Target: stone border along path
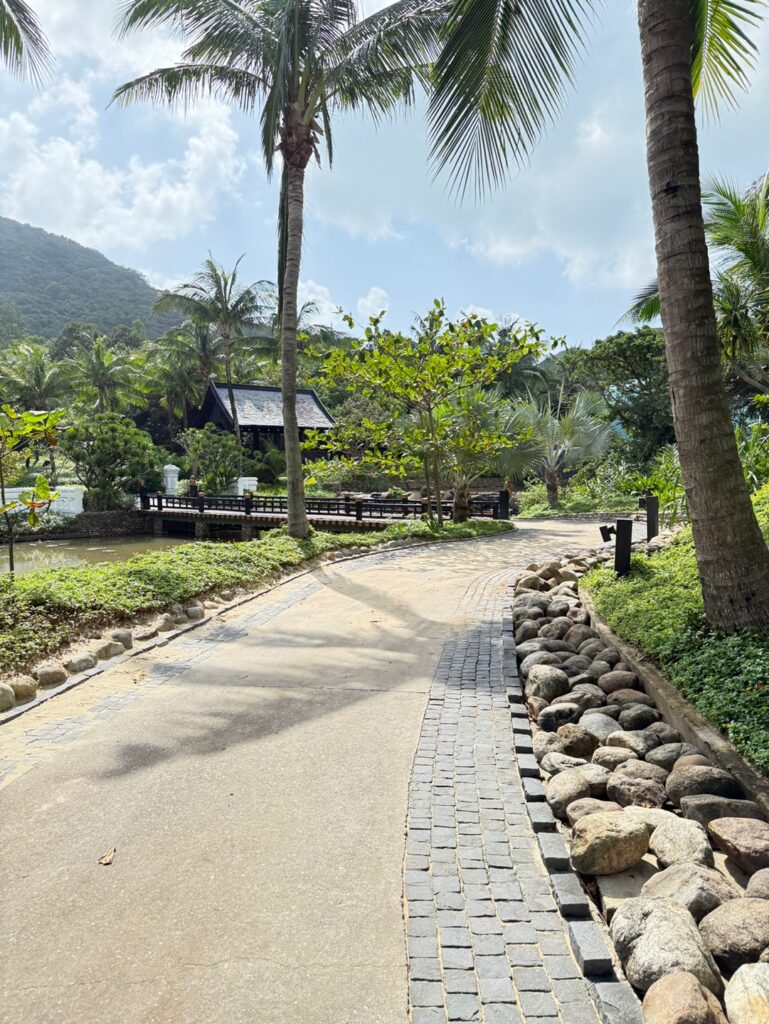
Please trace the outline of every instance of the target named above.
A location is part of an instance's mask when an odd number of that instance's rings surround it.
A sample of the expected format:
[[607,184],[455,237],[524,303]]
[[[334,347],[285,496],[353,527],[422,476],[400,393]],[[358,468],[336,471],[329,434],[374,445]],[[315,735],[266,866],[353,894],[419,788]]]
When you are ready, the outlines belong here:
[[512,574],[513,570],[482,579],[465,597],[466,609],[481,621],[464,636],[447,641],[434,679],[415,759],[410,793],[405,882],[412,1024],[481,1021],[488,1024],[613,1024],[640,1022],[640,1004],[628,984],[617,980],[603,929],[591,919],[589,902],[568,861],[568,854],[547,804],[532,750],[531,730],[517,673],[512,617],[503,611],[513,593],[503,600],[494,585]]

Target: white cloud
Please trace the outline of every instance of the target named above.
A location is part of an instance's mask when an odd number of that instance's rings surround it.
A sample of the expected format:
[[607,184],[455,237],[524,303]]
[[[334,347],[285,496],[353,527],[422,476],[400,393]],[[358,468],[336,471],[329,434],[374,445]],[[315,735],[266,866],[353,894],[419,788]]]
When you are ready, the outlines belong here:
[[378,286],[373,286],[366,295],[359,298],[356,305],[358,314],[367,321],[370,317],[378,315],[389,308],[390,300],[388,293],[382,288]]
[[498,319],[493,311],[486,307],[473,304],[470,304],[462,308],[461,313],[473,317],[484,319],[490,322],[498,322]]
[[341,329],[345,326],[342,317],[342,311],[337,303],[333,301],[330,289],[310,279],[300,280],[298,292],[299,308],[306,303],[313,303],[316,309],[311,318],[314,322],[337,329]]
[[[86,86],[63,79],[33,99],[26,108],[0,120],[0,151],[5,155],[0,173],[0,211],[6,216],[38,225],[101,249],[116,247],[144,249],[153,242],[181,237],[213,220],[219,195],[235,191],[245,165],[238,153],[238,138],[227,109],[216,103],[203,104],[188,118],[190,131],[183,154],[178,158],[151,161],[134,154],[123,167],[108,166],[97,159],[94,152],[98,139],[98,115]],[[49,135],[42,125],[51,114],[57,118],[58,131]]]

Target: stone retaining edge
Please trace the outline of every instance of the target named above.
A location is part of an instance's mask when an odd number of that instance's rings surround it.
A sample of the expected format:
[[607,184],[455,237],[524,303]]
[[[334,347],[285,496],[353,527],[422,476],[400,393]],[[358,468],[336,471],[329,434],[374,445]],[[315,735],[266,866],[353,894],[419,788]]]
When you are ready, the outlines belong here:
[[654,699],[667,722],[679,731],[686,741],[699,748],[719,767],[734,775],[749,795],[759,804],[769,820],[769,782],[746,760],[705,716],[697,710],[641,651],[618,636],[601,620],[587,591],[580,587],[579,595],[585,609],[590,614],[592,626],[605,642],[619,651],[624,661],[631,665],[641,681],[646,692]]
[[214,619],[263,596],[288,583],[307,575],[331,561],[335,564],[361,559],[387,551],[397,551],[415,547],[464,543],[477,540],[489,541],[503,538],[509,534],[503,533],[496,536],[437,541],[430,539],[405,541],[386,548],[376,547],[369,550],[332,559],[328,558],[330,551],[310,560],[301,571],[279,578],[268,586],[256,592],[247,594],[217,609],[212,609],[203,619],[182,625],[118,656],[107,660],[82,673],[71,676],[61,684],[39,692],[35,699],[22,703],[0,714],[0,727],[53,698],[67,692],[90,679],[134,657],[165,646],[183,634],[201,627]]

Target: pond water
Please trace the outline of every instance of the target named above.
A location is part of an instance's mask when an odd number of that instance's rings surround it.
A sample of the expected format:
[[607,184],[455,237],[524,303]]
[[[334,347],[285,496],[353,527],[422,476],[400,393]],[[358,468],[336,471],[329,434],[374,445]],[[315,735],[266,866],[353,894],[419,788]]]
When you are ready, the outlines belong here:
[[[137,537],[123,538],[24,542],[15,546],[15,564],[17,573],[25,573],[37,570],[69,565],[82,565],[113,561],[123,561],[135,555],[176,546],[181,543],[189,542],[193,538],[171,537]],[[7,548],[3,546],[0,550],[0,573],[8,572],[8,561]]]

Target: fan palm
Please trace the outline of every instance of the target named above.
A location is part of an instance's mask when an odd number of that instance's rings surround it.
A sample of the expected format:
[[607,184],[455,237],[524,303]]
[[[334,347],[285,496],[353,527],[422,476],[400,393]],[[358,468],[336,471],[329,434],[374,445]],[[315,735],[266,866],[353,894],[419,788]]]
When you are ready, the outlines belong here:
[[216,341],[221,349],[234,432],[240,446],[241,435],[233,385],[232,362],[235,351],[242,342],[245,330],[253,325],[263,310],[263,282],[242,286],[239,281],[238,271],[242,257],[237,262],[232,270],[228,271],[209,256],[193,280],[161,295],[154,307],[155,313],[177,312],[202,329],[213,327],[216,333]]
[[43,79],[50,71],[51,59],[48,43],[36,16],[25,0],[0,0],[0,61],[19,77],[28,77],[36,81]]
[[[723,101],[734,103],[738,92],[746,87],[757,55],[751,32],[763,19],[767,0],[636,0],[646,105],[648,175],[655,231],[658,279],[675,428],[690,508],[705,611],[711,624],[729,632],[752,626],[769,627],[769,551],[758,526],[741,468],[720,368],[720,351],[702,211],[694,97],[712,112]],[[595,3],[590,0],[454,0],[437,66],[429,116],[434,161],[461,191],[473,180],[479,190],[501,183],[511,165],[524,163],[531,148],[558,110],[573,73]]]
[[106,337],[96,335],[92,338],[87,338],[76,356],[63,362],[71,385],[79,400],[89,405],[98,413],[117,412],[129,401],[139,399],[140,395],[137,385],[138,373],[134,357],[127,354],[110,349]]
[[568,409],[564,405],[564,394],[561,390],[554,408],[548,398],[531,398],[514,406],[509,424],[510,434],[515,440],[512,447],[501,453],[499,461],[507,475],[519,477],[528,472],[534,471],[543,477],[546,486],[548,502],[552,508],[558,505],[558,494],[564,471],[574,467],[586,459],[603,455],[617,434],[615,426],[605,420],[605,406],[600,396],[589,392],[580,392]]
[[53,362],[46,347],[38,344],[24,343],[7,353],[7,364],[0,372],[0,405],[4,402],[30,411],[51,411],[64,402],[69,391],[69,384],[60,364]]
[[302,538],[308,534],[298,423],[296,413],[298,290],[303,230],[305,169],[312,158],[319,160],[323,143],[330,163],[333,157],[332,114],[339,109],[366,109],[376,118],[391,110],[395,102],[411,100],[415,74],[426,75],[426,61],[437,55],[437,33],[452,0],[401,0],[360,21],[355,0],[129,0],[124,6],[122,30],[168,26],[178,29],[188,44],[179,65],[158,70],[118,88],[114,98],[125,104],[140,100],[185,104],[209,93],[224,98],[250,113],[260,110],[262,155],[269,173],[280,155],[282,167],[279,221],[278,272],[284,433],[286,448],[289,534]]

